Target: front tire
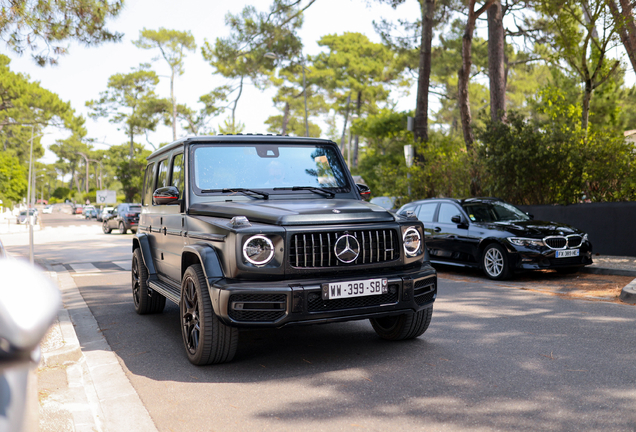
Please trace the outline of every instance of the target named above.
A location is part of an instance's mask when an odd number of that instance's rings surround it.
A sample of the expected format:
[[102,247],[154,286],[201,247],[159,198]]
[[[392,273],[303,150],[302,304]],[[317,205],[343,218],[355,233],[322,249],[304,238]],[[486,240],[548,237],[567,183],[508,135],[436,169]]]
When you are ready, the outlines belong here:
[[119,233],[122,234],[126,234],[127,232],[127,230],[123,222],[119,222]]
[[238,329],[224,325],[215,314],[211,303],[206,281],[201,265],[197,264],[187,268],[182,281],[182,297],[180,303],[180,316],[182,333],[184,344],[189,361],[195,365],[217,364],[231,361],[235,355],[238,343]]
[[162,295],[156,292],[150,293],[147,284],[148,276],[148,272],[142,257],[141,251],[138,247],[133,253],[131,273],[132,275],[132,292],[135,310],[139,315],[149,314],[153,314],[162,312],[165,306],[166,298]]
[[108,225],[107,221],[104,221],[102,225],[103,232],[106,234],[110,234],[112,230],[111,229]]
[[396,316],[391,316],[379,318],[371,318],[370,322],[377,335],[383,339],[396,341],[416,338],[423,334],[427,329],[431,320],[433,312],[433,308],[431,307],[412,314],[404,314]]
[[492,243],[486,247],[482,255],[482,269],[487,277],[494,280],[503,280],[510,277],[510,270],[509,261],[507,253],[503,247],[496,243]]

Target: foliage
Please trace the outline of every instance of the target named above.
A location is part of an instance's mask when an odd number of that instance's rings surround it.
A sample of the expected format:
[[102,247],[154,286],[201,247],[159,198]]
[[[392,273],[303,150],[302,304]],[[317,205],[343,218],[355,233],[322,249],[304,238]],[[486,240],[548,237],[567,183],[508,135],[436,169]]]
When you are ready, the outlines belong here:
[[109,30],[105,27],[107,20],[118,15],[122,11],[124,0],[58,0],[54,1],[46,0],[28,0],[22,1],[2,0],[0,14],[0,36],[11,50],[21,55],[28,50],[33,52],[32,56],[39,65],[56,64],[59,56],[69,52],[63,43],[71,40],[75,40],[85,45],[97,45],[103,42],[120,40],[123,35]]
[[169,109],[169,102],[164,99],[160,99],[155,93],[155,88],[159,81],[157,74],[149,69],[148,65],[143,64],[131,72],[126,74],[119,73],[111,76],[108,81],[107,90],[101,93],[99,99],[86,102],[86,106],[91,110],[90,117],[107,117],[111,123],[120,124],[130,141],[130,155],[132,159],[134,137],[143,134],[149,130],[154,131],[161,115]]
[[129,160],[129,149],[127,144],[109,147],[108,156],[110,160],[110,164],[114,167],[115,175],[118,180],[121,184],[121,189],[124,193],[126,202],[140,202],[143,182],[144,171],[146,167],[146,158],[150,155],[150,151],[145,149],[141,144],[134,143],[133,158]]
[[0,152],[0,197],[5,203],[5,207],[7,204],[7,199],[15,202],[19,201],[22,197],[26,195],[27,189],[27,170],[20,162],[18,158],[5,152]]
[[536,109],[543,115],[543,119],[527,120],[514,111],[510,112],[508,123],[495,124],[487,120],[484,128],[479,129],[478,135],[483,144],[478,150],[479,159],[484,176],[482,187],[486,193],[519,204],[574,204],[585,197],[595,201],[612,201],[636,198],[634,164],[636,160],[632,145],[609,130],[600,128],[595,132],[587,134],[580,124],[581,107],[567,102],[563,92],[557,88],[548,87],[541,92]]

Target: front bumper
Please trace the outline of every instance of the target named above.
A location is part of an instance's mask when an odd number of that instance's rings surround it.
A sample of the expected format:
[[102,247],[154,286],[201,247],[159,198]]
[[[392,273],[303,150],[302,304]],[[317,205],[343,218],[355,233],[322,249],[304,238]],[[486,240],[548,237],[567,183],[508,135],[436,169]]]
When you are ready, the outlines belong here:
[[369,274],[362,278],[384,277],[388,279],[388,294],[329,300],[322,300],[321,284],[329,282],[343,282],[360,280],[360,277],[340,277],[329,279],[290,280],[271,282],[241,281],[222,279],[210,284],[210,293],[216,315],[226,324],[235,327],[272,327],[276,328],[290,325],[323,323],[355,320],[408,313],[413,313],[432,306],[437,294],[437,278],[435,270],[428,264],[423,264],[420,269],[388,274]]
[[538,248],[517,247],[507,246],[510,254],[512,268],[523,270],[530,270],[553,269],[568,267],[580,267],[594,263],[592,262],[592,247],[590,243],[586,242],[579,247],[579,256],[574,257],[556,258],[557,250],[546,248]]

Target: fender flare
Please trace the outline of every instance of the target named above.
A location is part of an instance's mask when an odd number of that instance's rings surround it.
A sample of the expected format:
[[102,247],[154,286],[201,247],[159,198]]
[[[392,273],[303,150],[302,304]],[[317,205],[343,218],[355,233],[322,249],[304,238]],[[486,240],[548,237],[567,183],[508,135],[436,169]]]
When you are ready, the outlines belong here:
[[201,264],[204,274],[213,308],[218,317],[220,313],[220,306],[219,304],[220,290],[213,289],[212,284],[213,281],[223,278],[224,274],[216,250],[210,245],[206,243],[197,243],[185,246],[182,250],[182,259],[181,270],[182,278],[187,266],[187,262],[185,258],[188,254],[192,254],[196,256]]
[[149,244],[149,239],[147,233],[138,233],[136,237],[133,240],[133,245],[132,249],[133,251],[138,248],[140,249],[144,262],[149,274],[149,276],[156,277],[156,270],[153,262]]

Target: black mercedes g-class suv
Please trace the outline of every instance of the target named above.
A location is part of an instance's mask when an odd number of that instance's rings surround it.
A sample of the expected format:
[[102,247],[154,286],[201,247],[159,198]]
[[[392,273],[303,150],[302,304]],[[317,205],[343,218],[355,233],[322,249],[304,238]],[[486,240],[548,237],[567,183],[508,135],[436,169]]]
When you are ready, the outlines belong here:
[[132,248],[132,291],[135,308],[138,314],[161,313],[168,299],[179,305],[183,339],[189,360],[197,365],[231,361],[236,351],[239,328],[274,327],[367,319],[380,337],[391,340],[418,338],[429,326],[437,290],[436,272],[430,265],[424,242],[423,225],[412,215],[396,215],[363,200],[369,188],[355,184],[336,144],[328,140],[267,135],[239,135],[185,138],[159,149],[149,156],[145,173],[141,217]]

